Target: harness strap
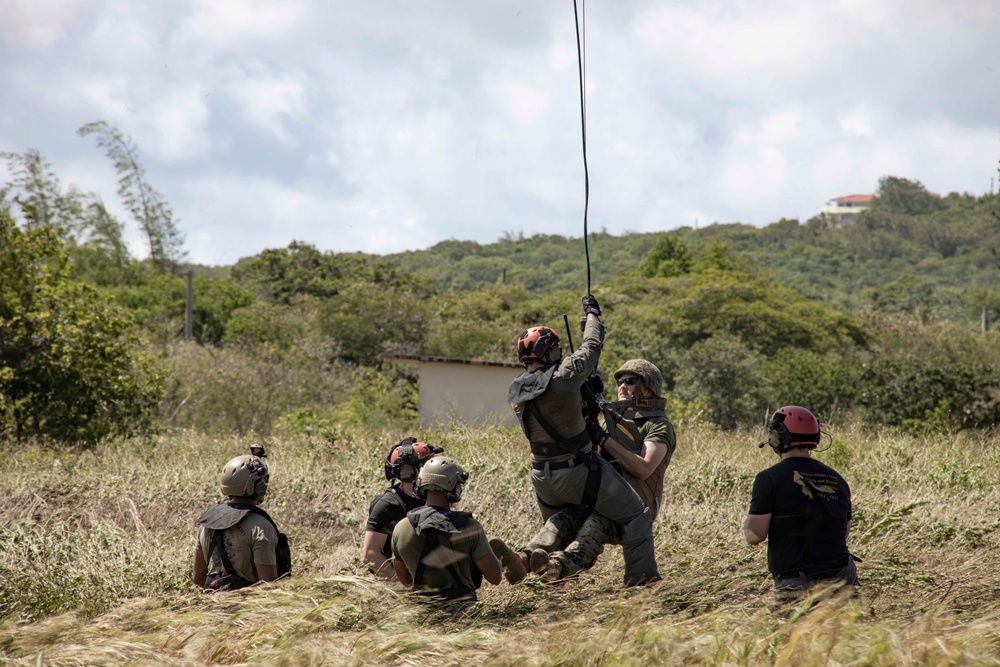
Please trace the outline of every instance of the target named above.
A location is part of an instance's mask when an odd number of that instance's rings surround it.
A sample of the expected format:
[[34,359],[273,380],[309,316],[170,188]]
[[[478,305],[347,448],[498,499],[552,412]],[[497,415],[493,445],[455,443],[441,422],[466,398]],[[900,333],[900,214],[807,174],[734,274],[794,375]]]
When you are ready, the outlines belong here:
[[591,443],[591,435],[587,427],[580,433],[568,439],[561,434],[543,417],[534,399],[525,402],[522,414],[523,430],[527,436],[529,432],[527,420],[529,416],[533,417],[539,424],[549,437],[553,439],[554,443],[542,443],[530,442],[532,454],[544,456],[557,456],[574,453],[581,448]]
[[599,456],[596,451],[591,451],[589,455],[588,468],[588,474],[584,489],[582,504],[589,509],[593,510],[596,504],[600,489],[602,478],[602,469]]
[[[212,555],[218,548],[227,577],[215,578],[213,582],[217,586],[210,586],[212,589],[221,584],[222,585],[229,584],[231,590],[235,590],[249,586],[252,582],[245,579],[237,573],[228,555],[223,542],[223,530],[214,530],[213,538],[210,548],[209,553],[206,557],[206,562],[210,563]],[[229,581],[222,581],[226,579]]]

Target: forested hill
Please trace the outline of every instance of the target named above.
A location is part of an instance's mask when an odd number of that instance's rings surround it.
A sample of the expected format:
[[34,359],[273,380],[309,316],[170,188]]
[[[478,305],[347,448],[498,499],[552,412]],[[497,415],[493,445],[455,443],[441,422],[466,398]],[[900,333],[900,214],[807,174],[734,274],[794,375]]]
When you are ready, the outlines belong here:
[[[242,259],[231,267],[190,267],[165,203],[151,219],[141,206],[133,214],[149,241],[151,260],[131,258],[122,240],[122,226],[98,201],[59,186],[36,153],[12,158],[22,174],[0,196],[0,436],[90,443],[165,425],[209,431],[328,433],[377,423],[409,430],[417,423],[417,378],[413,366],[391,360],[400,354],[511,362],[518,333],[537,323],[563,328],[566,314],[576,317],[588,283],[583,238],[508,235],[491,245],[453,239],[424,250],[386,256],[322,251],[304,240]],[[935,195],[913,180],[881,178],[875,203],[848,225],[831,226],[826,219],[782,220],[762,228],[736,223],[621,236],[590,234],[591,288],[603,306],[609,331],[601,358],[604,371],[639,356],[660,368],[670,413],[679,420],[705,420],[726,429],[757,422],[770,406],[806,404],[823,417],[851,412],[913,432],[988,427],[1000,423],[1000,363],[996,331],[983,335],[978,324],[983,306],[1000,314],[1000,196]],[[186,306],[186,270],[193,269],[190,318]]]
[[[1000,257],[1000,196],[935,195],[916,182],[891,177],[883,179],[875,205],[851,223],[833,227],[821,216],[804,222],[784,219],[762,228],[744,224],[715,224],[698,229],[686,227],[666,232],[690,258],[701,252],[727,251],[733,262],[790,287],[809,298],[843,311],[872,306],[883,312],[908,312],[964,322],[976,321],[983,305],[1000,311]],[[436,289],[466,291],[498,283],[520,285],[532,293],[553,290],[585,291],[587,282],[584,239],[549,235],[526,237],[508,234],[495,243],[483,245],[473,241],[447,240],[425,250],[389,255],[386,259],[395,267],[428,280]],[[634,233],[616,237],[602,232],[589,234],[592,285],[606,284],[629,274],[670,277],[670,267],[665,274],[648,258],[663,233]],[[678,248],[676,243],[665,250],[668,256]]]

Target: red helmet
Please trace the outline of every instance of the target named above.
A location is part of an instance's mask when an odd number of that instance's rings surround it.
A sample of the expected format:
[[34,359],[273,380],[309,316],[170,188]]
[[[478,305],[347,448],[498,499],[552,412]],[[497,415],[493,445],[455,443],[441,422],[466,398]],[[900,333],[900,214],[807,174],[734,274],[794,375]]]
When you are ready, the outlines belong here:
[[384,470],[387,481],[398,479],[402,481],[412,481],[416,478],[417,472],[421,465],[435,454],[440,453],[443,449],[420,442],[409,436],[393,446],[385,461]]
[[807,409],[797,406],[785,406],[776,411],[768,423],[770,434],[769,444],[776,453],[780,454],[793,447],[804,447],[808,449],[815,449],[820,441],[820,426],[816,417]]
[[546,355],[553,347],[558,346],[560,339],[555,330],[546,326],[536,326],[528,329],[519,336],[517,344],[518,357],[522,364],[527,365],[532,362],[544,362]]

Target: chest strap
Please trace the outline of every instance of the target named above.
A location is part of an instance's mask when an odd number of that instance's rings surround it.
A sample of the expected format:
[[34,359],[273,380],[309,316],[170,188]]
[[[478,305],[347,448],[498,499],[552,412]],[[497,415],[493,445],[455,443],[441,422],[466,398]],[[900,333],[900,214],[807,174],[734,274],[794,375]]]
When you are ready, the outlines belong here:
[[533,417],[547,434],[555,442],[545,443],[530,442],[532,454],[537,456],[552,457],[576,453],[580,449],[591,443],[592,439],[589,429],[585,428],[582,432],[568,439],[563,436],[543,417],[534,400],[530,400],[525,403],[522,415],[523,429],[526,435],[530,432],[528,426],[528,416]]

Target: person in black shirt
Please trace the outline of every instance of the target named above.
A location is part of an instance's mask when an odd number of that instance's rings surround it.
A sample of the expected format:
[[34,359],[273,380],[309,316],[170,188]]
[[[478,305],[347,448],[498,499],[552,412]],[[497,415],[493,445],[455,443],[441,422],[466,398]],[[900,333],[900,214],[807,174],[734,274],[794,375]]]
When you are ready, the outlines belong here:
[[779,603],[796,599],[817,583],[839,583],[852,586],[857,585],[857,570],[846,544],[852,517],[850,488],[842,476],[832,468],[812,458],[812,451],[818,446],[821,434],[818,419],[808,410],[798,406],[786,406],[776,411],[768,423],[770,447],[782,458],[779,463],[758,473],[754,481],[749,512],[743,527],[745,538],[749,544],[758,544],[767,539],[768,568],[774,579],[774,599]]
[[393,580],[397,578],[390,561],[392,554],[389,539],[396,524],[410,511],[425,504],[414,492],[413,483],[422,464],[444,450],[418,441],[409,436],[393,446],[384,462],[384,473],[391,486],[382,494],[371,501],[362,548],[362,560],[367,564],[371,573],[386,579]]

